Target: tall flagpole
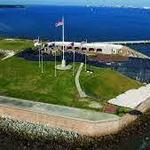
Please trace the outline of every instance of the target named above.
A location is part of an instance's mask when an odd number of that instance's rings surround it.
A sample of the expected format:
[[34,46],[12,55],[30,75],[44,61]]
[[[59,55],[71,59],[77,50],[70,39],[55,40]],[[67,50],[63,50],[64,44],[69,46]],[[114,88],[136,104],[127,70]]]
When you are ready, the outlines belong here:
[[65,22],[64,24],[64,15],[62,18],[63,25],[62,28],[62,36],[63,48],[63,61],[65,61],[64,55],[64,51],[65,47],[64,49],[64,43],[65,39],[64,34],[65,31],[64,26]]
[[56,26],[56,27],[61,26],[62,26],[62,38],[63,52],[63,56],[61,65],[59,65],[58,64],[57,69],[63,70],[66,70],[71,69],[72,66],[70,65],[66,65],[65,56],[65,24],[64,17],[62,17],[62,21],[57,23]]

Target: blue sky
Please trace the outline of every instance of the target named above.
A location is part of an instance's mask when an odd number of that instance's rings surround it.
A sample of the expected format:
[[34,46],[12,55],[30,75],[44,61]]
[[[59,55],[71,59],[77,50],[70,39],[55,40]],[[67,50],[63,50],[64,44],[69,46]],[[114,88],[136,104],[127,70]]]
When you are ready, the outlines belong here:
[[95,5],[100,6],[98,5],[114,6],[121,5],[137,7],[143,7],[145,6],[150,7],[150,0],[0,0],[0,4],[41,4],[58,5]]

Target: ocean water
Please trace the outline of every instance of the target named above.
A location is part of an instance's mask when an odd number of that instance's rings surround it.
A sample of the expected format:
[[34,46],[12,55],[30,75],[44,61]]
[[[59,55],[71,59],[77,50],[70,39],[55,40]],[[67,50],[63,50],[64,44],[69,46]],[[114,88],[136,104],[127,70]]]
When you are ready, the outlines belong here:
[[55,28],[56,21],[60,20],[63,15],[65,18],[65,39],[73,41],[81,41],[86,39],[89,41],[103,41],[126,40],[143,40],[150,39],[150,10],[148,9],[119,8],[101,8],[79,7],[71,7],[65,6],[61,7],[53,6],[27,6],[23,9],[0,9],[0,35],[9,36],[14,36],[30,38],[35,38],[39,36],[46,39],[53,40],[61,40],[61,28]]
[[[102,8],[80,7],[71,7],[65,6],[67,7],[45,6],[27,6],[26,8],[16,9],[0,9],[0,36],[9,37],[17,37],[34,39],[38,37],[38,35],[41,39],[54,40],[61,40],[61,28],[56,28],[54,24],[64,16],[65,18],[65,41],[82,41],[87,39],[90,42],[110,41],[127,40],[150,40],[150,9],[121,8]],[[123,148],[131,150],[143,150],[150,149],[150,143],[143,138],[145,137],[139,138],[137,136],[137,139],[129,143],[124,146],[121,144],[122,150]],[[130,45],[140,51],[150,56],[150,45]],[[144,134],[149,137],[150,135],[146,133]]]
[[[146,40],[150,39],[150,9],[125,8],[106,8],[102,7],[98,8],[84,7],[77,7],[65,6],[61,7],[55,6],[41,6],[35,5],[37,6],[26,6],[25,8],[17,9],[0,9],[0,36],[11,37],[18,37],[35,39],[39,36],[41,39],[54,40],[61,40],[61,28],[56,28],[54,24],[64,16],[65,18],[65,41],[83,41],[87,39],[88,42],[112,41],[125,40]],[[138,49],[150,56],[150,45],[146,45],[145,47],[138,47]]]

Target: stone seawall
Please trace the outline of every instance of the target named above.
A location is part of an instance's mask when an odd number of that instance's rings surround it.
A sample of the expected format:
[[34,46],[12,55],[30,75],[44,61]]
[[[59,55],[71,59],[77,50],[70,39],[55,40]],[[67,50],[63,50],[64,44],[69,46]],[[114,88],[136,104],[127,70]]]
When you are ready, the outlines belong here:
[[[119,125],[120,125],[118,129],[118,132],[122,130],[132,123],[138,119],[138,115],[134,114],[136,115],[127,114],[123,116],[119,121]],[[134,109],[144,114],[146,112],[149,110],[150,110],[150,98],[147,99],[147,100],[142,103],[137,107]]]
[[150,108],[150,98],[148,98],[148,99],[139,105],[136,109],[137,110],[141,111],[142,113],[147,112]]
[[[105,120],[101,121],[91,121],[79,119],[77,119],[69,117],[65,117],[54,115],[48,115],[37,112],[30,111],[17,108],[13,107],[10,107],[0,106],[0,115],[6,117],[8,117],[12,119],[21,121],[26,122],[43,125],[46,125],[51,128],[59,128],[68,131],[72,131],[78,133],[82,135],[93,137],[98,137],[116,133],[120,131],[136,120],[139,117],[136,115],[126,114],[126,115],[119,119],[107,120],[106,122]],[[150,109],[150,99],[146,100],[146,101],[136,108],[136,110],[138,110],[144,113],[146,111],[149,109]]]
[[134,57],[146,59],[150,59],[150,57],[144,54],[142,54],[142,53],[127,46],[123,46],[123,49],[122,47],[121,52],[119,51],[118,50],[119,54],[120,54],[124,56],[130,57]]

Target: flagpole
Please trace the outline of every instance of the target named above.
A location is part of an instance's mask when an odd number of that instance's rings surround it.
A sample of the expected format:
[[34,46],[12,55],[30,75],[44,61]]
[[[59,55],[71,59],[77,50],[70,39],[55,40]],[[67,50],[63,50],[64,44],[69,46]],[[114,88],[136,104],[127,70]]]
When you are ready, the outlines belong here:
[[55,77],[57,77],[57,72],[56,65],[57,67],[56,56],[56,48],[55,50]]
[[40,54],[41,56],[40,51],[40,47],[38,47],[39,51],[39,69],[41,66],[41,61],[40,63],[41,59],[41,58]]
[[64,34],[65,31],[64,26],[65,22],[64,24],[64,17],[62,17],[63,24],[62,29],[62,36],[63,48],[63,62],[65,60],[64,55],[64,51],[65,47],[64,49],[64,43],[65,39]]
[[85,71],[87,71],[87,55],[86,57],[87,53],[86,51],[85,54]]
[[[85,71],[87,71],[87,50],[85,53]],[[87,40],[86,38],[86,42],[87,44]]]
[[73,52],[73,76],[75,76],[75,49]]
[[[40,50],[40,46],[38,46],[39,54],[39,69],[41,66],[41,57]],[[38,36],[38,38],[38,44],[40,41]]]
[[56,27],[62,26],[62,45],[61,43],[62,46],[61,51],[63,52],[62,61],[60,65],[57,65],[57,69],[62,70],[68,70],[72,68],[72,66],[70,65],[66,65],[65,56],[65,21],[63,16],[62,19],[62,20],[57,23],[56,22]]
[[43,52],[41,52],[42,56],[41,54],[41,63],[42,61],[41,68],[41,73],[43,74],[44,73],[43,66],[44,65],[43,62]]

